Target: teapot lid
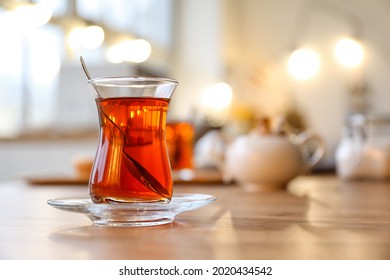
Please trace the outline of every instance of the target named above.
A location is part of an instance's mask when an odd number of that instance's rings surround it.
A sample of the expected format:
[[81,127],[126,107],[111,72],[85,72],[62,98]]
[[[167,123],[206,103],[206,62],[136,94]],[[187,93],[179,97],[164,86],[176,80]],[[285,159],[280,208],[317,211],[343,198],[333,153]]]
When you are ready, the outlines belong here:
[[259,120],[257,128],[256,127],[255,132],[264,135],[285,135],[286,133],[284,126],[285,121],[283,116],[280,116],[272,120],[268,117],[263,117]]
[[258,126],[256,130],[258,133],[263,134],[270,134],[272,133],[271,126],[271,122],[269,118],[268,117],[264,117],[260,119]]

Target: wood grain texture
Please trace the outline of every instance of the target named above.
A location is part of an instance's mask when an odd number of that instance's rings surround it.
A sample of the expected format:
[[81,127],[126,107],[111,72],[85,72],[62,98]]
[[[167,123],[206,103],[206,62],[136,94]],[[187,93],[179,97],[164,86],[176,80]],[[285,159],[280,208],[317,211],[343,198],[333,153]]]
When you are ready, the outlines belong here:
[[211,194],[217,196],[217,201],[203,208],[178,215],[173,223],[161,226],[138,228],[111,228],[92,226],[90,221],[81,214],[62,212],[45,204],[48,198],[88,196],[86,186],[67,186],[62,188],[57,186],[30,186],[22,182],[0,183],[0,223],[0,259],[212,259],[390,259],[390,182],[343,182],[332,176],[312,176],[298,178],[290,183],[287,191],[264,193],[248,193],[236,185],[175,185],[175,192]]

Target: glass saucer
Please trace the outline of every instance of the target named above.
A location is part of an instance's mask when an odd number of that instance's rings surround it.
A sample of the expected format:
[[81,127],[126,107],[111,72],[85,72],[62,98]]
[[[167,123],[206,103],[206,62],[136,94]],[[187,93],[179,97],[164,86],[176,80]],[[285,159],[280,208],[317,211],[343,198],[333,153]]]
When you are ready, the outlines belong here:
[[120,227],[127,227],[150,226],[160,225],[170,223],[174,220],[175,216],[183,212],[193,210],[204,206],[216,200],[216,197],[205,194],[175,194],[170,203],[150,203],[144,202],[138,203],[116,204],[95,204],[88,198],[74,198],[52,199],[47,201],[48,204],[60,210],[85,214],[96,225]]

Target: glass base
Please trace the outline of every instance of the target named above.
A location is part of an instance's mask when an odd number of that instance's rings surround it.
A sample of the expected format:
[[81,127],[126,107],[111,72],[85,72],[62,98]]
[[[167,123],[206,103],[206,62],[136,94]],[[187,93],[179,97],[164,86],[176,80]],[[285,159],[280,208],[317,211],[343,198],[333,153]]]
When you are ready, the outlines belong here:
[[92,194],[91,199],[93,203],[101,203],[116,204],[135,203],[169,203],[171,199],[165,198],[156,198],[155,200],[145,199],[144,200],[140,198],[136,199],[128,198],[112,197],[108,196],[107,197],[93,196]]
[[56,208],[61,210],[84,214],[89,217],[94,224],[100,226],[125,227],[155,226],[170,223],[174,220],[175,216],[183,212],[193,210],[204,206],[216,200],[214,196],[203,194],[178,194],[173,196],[172,200],[168,203],[163,203],[159,202],[153,203],[146,202],[124,203],[115,204],[99,203],[94,203],[88,198],[78,198],[52,199],[48,200],[48,204]]

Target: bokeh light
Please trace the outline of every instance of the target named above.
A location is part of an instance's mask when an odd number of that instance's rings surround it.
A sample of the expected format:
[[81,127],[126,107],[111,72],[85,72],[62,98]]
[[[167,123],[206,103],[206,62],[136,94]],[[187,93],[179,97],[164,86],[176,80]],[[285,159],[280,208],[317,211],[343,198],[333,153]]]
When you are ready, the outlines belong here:
[[314,51],[310,49],[300,49],[293,52],[290,56],[288,62],[288,70],[291,76],[299,80],[307,80],[312,78],[318,74],[320,67],[321,63],[318,54]]
[[151,47],[150,43],[145,40],[141,39],[136,39],[134,40],[125,40],[121,42],[111,46],[107,51],[106,55],[108,60],[112,63],[130,62],[139,63],[146,61],[150,57],[151,53]]
[[361,44],[355,40],[347,38],[343,38],[338,41],[335,46],[335,55],[339,63],[348,68],[352,68],[356,67],[362,63],[364,58],[364,50]]
[[71,30],[68,36],[68,44],[72,49],[76,49],[81,47],[87,49],[91,50],[100,47],[104,40],[105,36],[104,30],[101,27],[93,25],[95,26],[90,26],[83,28],[77,27]]
[[210,125],[216,127],[223,125],[226,121],[229,114],[230,107],[232,102],[233,94],[231,87],[227,83],[220,82],[205,89],[205,90],[202,94],[200,108],[207,120]]
[[44,25],[48,23],[52,17],[53,11],[53,6],[50,0],[46,0],[36,4],[22,4],[18,6],[13,10],[5,12],[0,15],[0,22],[2,25],[6,25],[10,28],[17,30],[18,29],[27,29],[35,27],[39,27]]
[[230,106],[230,105],[232,101],[232,90],[230,86],[227,84],[222,82],[214,85],[208,88],[203,92],[202,97],[202,105],[212,110],[218,111],[219,110],[223,110]]

